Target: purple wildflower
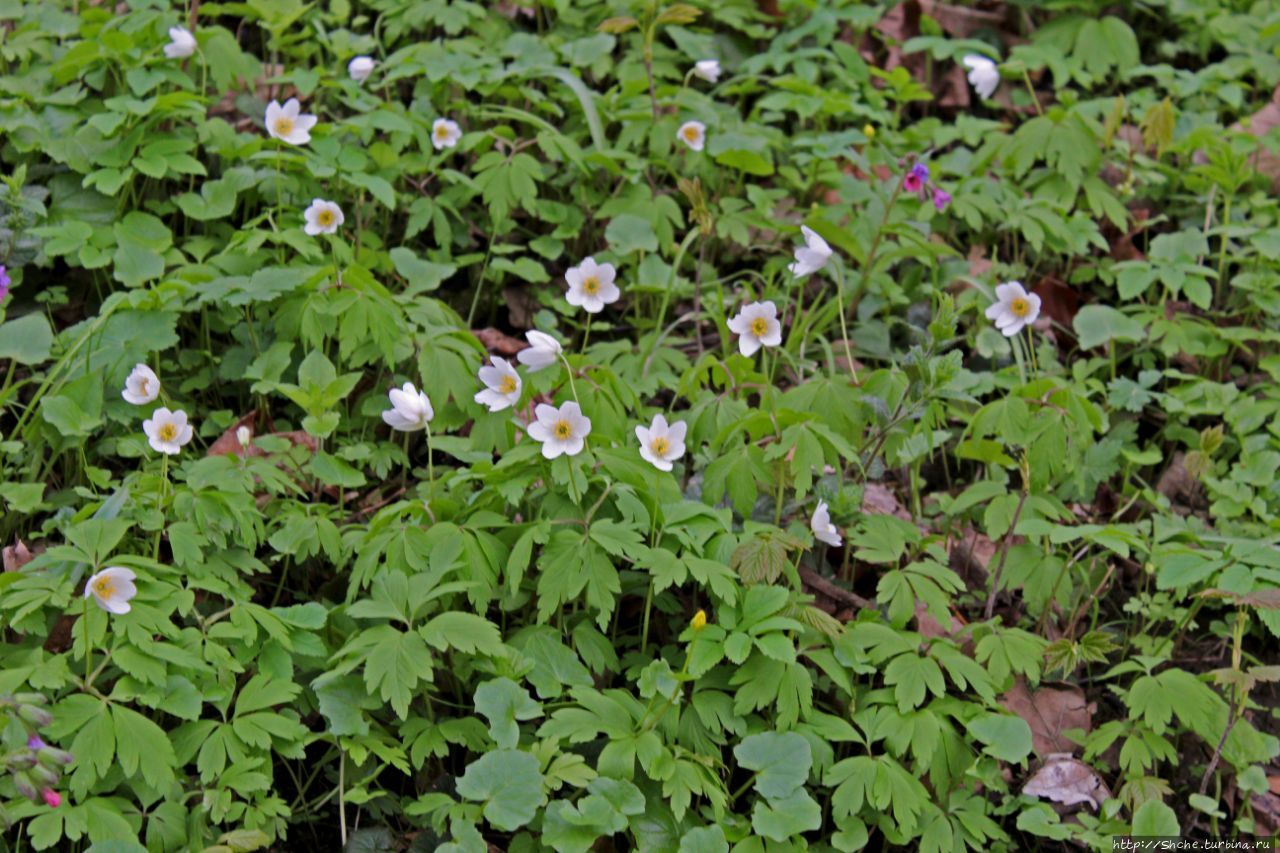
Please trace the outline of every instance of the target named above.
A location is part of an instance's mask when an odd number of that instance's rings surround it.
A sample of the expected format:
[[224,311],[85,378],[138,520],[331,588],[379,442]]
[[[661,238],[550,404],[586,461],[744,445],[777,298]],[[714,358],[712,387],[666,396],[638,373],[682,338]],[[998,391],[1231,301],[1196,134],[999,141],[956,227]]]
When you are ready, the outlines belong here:
[[947,192],[939,187],[935,186],[933,190],[933,202],[935,209],[939,212],[943,211],[952,200],[952,196]]
[[27,743],[28,748],[34,751],[37,751],[46,747],[47,745],[38,734],[33,733],[29,737]]
[[8,294],[11,283],[11,280],[4,265],[0,265],[0,301],[4,300]]

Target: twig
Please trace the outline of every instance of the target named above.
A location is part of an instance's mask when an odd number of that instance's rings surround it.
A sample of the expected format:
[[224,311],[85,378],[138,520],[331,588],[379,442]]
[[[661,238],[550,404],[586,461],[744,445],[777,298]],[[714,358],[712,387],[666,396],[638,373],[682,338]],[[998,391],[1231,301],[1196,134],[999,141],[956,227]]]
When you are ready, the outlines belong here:
[[804,583],[823,595],[835,601],[846,603],[861,609],[870,610],[877,609],[875,603],[839,586],[823,577],[814,570],[807,568],[801,568],[798,573]]
[[991,586],[984,612],[984,618],[988,620],[992,617],[1000,579],[1016,527],[1028,496],[1028,492],[1025,488],[1021,493],[1009,527],[1003,538],[1001,556],[991,580]]

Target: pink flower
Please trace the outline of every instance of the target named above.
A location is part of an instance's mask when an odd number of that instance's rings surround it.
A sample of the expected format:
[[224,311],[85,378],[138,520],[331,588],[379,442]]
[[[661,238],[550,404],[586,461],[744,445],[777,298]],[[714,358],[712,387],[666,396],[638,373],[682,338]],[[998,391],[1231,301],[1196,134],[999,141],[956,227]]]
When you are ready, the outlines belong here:
[[55,791],[51,789],[44,789],[42,795],[45,802],[50,808],[57,808],[62,802],[61,796]]
[[918,193],[922,192],[930,176],[929,169],[925,164],[917,163],[912,168],[904,177],[903,182],[903,188],[910,192]]
[[933,203],[937,211],[942,212],[952,199],[951,195],[941,188],[935,187],[933,191]]

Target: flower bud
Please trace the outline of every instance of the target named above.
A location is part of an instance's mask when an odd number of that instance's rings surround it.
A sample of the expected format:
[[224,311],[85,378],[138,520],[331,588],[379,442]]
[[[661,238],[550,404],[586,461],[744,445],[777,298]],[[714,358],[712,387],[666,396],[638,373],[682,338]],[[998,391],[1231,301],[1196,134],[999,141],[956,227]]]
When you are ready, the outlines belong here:
[[31,704],[21,704],[18,708],[18,714],[21,719],[38,728],[43,728],[49,726],[53,721],[53,716],[49,711]]
[[691,619],[690,626],[695,632],[704,629],[707,623],[707,617],[704,610],[699,609]]
[[42,765],[37,764],[29,770],[29,774],[34,781],[45,786],[51,786],[57,784],[60,778],[60,774],[58,771]]
[[38,801],[38,791],[31,779],[24,770],[13,774],[14,783],[19,795],[24,797],[34,802]]
[[59,793],[51,789],[46,789],[41,793],[46,804],[51,808],[57,808],[61,803],[61,797]]
[[47,697],[40,693],[29,692],[16,694],[12,697],[13,701],[18,704],[37,705],[43,705],[47,703]]
[[34,733],[29,735],[27,743],[29,749],[35,750],[39,750],[47,746],[47,745],[38,734]]
[[47,767],[52,767],[65,766],[71,764],[74,760],[73,754],[67,751],[51,747],[45,747],[38,751],[37,756],[39,763]]
[[876,129],[872,124],[868,123],[864,125],[862,131],[863,135],[869,140],[874,138],[876,134]]

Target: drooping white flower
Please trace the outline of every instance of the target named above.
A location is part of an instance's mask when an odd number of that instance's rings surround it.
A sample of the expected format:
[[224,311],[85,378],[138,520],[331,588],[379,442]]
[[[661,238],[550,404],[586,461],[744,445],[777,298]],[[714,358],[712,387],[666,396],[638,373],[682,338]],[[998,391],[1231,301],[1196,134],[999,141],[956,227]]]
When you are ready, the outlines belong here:
[[1000,80],[1000,75],[997,64],[987,57],[977,54],[967,54],[962,59],[963,65],[969,69],[967,74],[968,80],[980,97],[984,99],[989,99],[998,87]]
[[550,366],[558,361],[562,352],[562,348],[559,342],[553,337],[545,333],[535,330],[530,330],[525,334],[530,346],[518,352],[517,357],[520,363],[528,367],[532,373]]
[[370,57],[366,56],[357,56],[350,61],[348,65],[348,71],[350,78],[358,83],[363,83],[372,73],[376,65],[376,61]]
[[649,427],[635,426],[635,433],[640,443],[640,456],[662,471],[672,471],[673,462],[683,456],[685,449],[684,439],[687,431],[687,425],[683,420],[669,424],[662,414],[657,414]]
[[270,136],[292,145],[305,145],[311,140],[310,131],[317,122],[316,116],[302,113],[299,101],[295,98],[289,98],[283,106],[273,99],[267,108],[265,118],[266,127]]
[[143,428],[151,446],[155,451],[169,455],[175,455],[193,438],[193,429],[185,412],[181,410],[170,411],[167,407],[160,407],[153,412],[152,417],[143,422]]
[[135,574],[132,570],[124,567],[106,567],[89,578],[85,585],[84,594],[86,598],[92,596],[95,602],[101,609],[117,615],[127,614],[131,609],[130,600],[136,595]]
[[337,203],[316,198],[310,204],[304,211],[304,230],[307,235],[312,236],[336,233],[338,229],[345,221],[343,212]]
[[161,390],[161,384],[153,369],[142,363],[137,363],[127,378],[122,394],[123,399],[134,405],[145,405],[157,399]]
[[252,441],[252,431],[248,426],[242,425],[236,429],[236,437],[237,441],[242,448],[247,449]]
[[500,411],[515,406],[518,402],[521,394],[522,382],[518,372],[507,360],[497,356],[491,356],[491,366],[482,366],[478,372],[479,379],[487,387],[475,395],[475,402],[487,406],[491,413]]
[[692,150],[696,152],[703,151],[706,135],[705,125],[701,122],[694,120],[683,123],[678,130],[678,137]]
[[432,123],[432,146],[437,150],[455,147],[462,135],[462,132],[458,124],[450,119],[438,118]]
[[995,288],[997,300],[984,313],[1006,337],[1012,337],[1037,319],[1041,306],[1041,298],[1036,294],[1027,292],[1020,282],[1012,281],[999,285]]
[[417,390],[411,382],[405,382],[402,388],[391,388],[388,395],[392,408],[382,412],[382,419],[394,430],[409,432],[424,430],[434,416],[434,410],[426,393]]
[[540,404],[535,409],[536,420],[528,425],[527,432],[530,437],[542,443],[542,455],[548,459],[554,459],[562,454],[573,456],[581,452],[585,444],[585,437],[591,432],[591,421],[583,415],[578,402],[570,401],[557,408],[547,404]]
[[823,238],[807,226],[802,225],[801,230],[806,246],[795,249],[795,261],[787,268],[797,277],[808,275],[823,268],[832,256],[832,250]]
[[167,31],[171,41],[163,47],[165,56],[171,59],[180,59],[192,56],[197,51],[197,42],[193,34],[185,28],[180,26],[174,26]]
[[837,529],[831,522],[827,502],[819,501],[811,518],[810,526],[815,538],[833,546],[841,546],[842,538]]
[[709,82],[716,83],[721,73],[721,67],[718,59],[707,59],[695,62],[694,73],[695,75]]
[[739,336],[739,347],[742,354],[749,357],[753,355],[763,346],[778,346],[782,342],[781,325],[777,315],[777,306],[771,301],[747,303],[727,324],[730,330]]
[[620,289],[615,285],[616,271],[611,263],[598,264],[593,257],[586,257],[579,266],[571,268],[566,272],[565,277],[569,287],[566,298],[570,305],[582,307],[587,313],[600,313],[605,305],[616,302],[620,295]]

